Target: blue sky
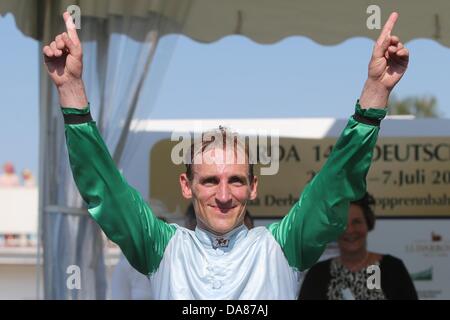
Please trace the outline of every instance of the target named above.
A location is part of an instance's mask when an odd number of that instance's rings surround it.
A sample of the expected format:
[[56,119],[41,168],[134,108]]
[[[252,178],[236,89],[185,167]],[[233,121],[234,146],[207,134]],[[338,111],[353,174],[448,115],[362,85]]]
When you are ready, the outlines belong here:
[[[260,45],[240,36],[229,36],[211,44],[200,44],[182,36],[169,36],[162,39],[156,57],[166,54],[169,47],[175,45],[170,62],[165,72],[150,118],[276,117],[329,117],[346,118],[351,115],[355,100],[359,97],[366,75],[367,65],[373,44],[371,40],[360,38],[350,39],[336,46],[323,46],[303,37],[290,37],[272,45]],[[0,163],[10,160],[14,162],[18,171],[27,167],[37,174],[38,162],[38,58],[40,53],[37,42],[24,36],[16,27],[12,15],[0,17],[0,38],[3,42],[0,63],[0,81],[2,105],[2,124],[0,128]],[[445,117],[450,117],[450,93],[448,79],[450,64],[450,50],[431,40],[418,39],[406,44],[411,53],[410,69],[395,90],[395,94],[401,98],[412,95],[433,95],[437,97],[439,109]]]

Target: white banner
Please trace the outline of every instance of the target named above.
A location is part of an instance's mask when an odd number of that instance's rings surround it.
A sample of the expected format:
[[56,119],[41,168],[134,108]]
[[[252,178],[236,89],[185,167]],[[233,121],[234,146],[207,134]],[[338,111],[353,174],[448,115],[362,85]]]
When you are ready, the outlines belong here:
[[403,261],[409,272],[413,280],[420,299],[450,299],[450,219],[435,219],[431,220],[417,219],[412,220],[408,219],[378,219],[374,230],[369,234],[368,247],[370,251],[386,254],[390,254],[399,258]]
[[38,192],[37,188],[12,187],[10,188],[0,188],[0,233],[30,233],[34,234],[37,233],[38,213]]

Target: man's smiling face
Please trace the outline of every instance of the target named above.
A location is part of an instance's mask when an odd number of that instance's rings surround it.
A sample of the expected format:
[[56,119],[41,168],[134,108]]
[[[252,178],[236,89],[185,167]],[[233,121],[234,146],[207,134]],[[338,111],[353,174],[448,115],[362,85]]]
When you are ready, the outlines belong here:
[[[224,150],[217,148],[212,148],[196,156],[192,167],[193,177],[190,181],[185,173],[180,175],[180,182],[184,198],[192,199],[197,219],[198,226],[217,235],[222,235],[243,224],[247,201],[255,199],[257,194],[257,178],[253,176],[253,181],[249,181],[249,163],[227,163]],[[198,157],[203,157],[201,162]]]

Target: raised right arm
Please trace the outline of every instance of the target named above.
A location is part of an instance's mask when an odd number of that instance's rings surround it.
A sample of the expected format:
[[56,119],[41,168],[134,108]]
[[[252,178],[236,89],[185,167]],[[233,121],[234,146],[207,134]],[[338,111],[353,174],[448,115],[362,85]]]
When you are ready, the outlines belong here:
[[81,195],[88,205],[88,211],[97,222],[108,237],[114,242],[118,244],[132,266],[143,274],[149,274],[157,269],[170,239],[175,232],[175,227],[168,224],[155,217],[150,208],[135,189],[129,186],[118,170],[94,122],[91,117],[82,79],[82,49],[72,19],[68,13],[63,13],[68,32],[57,36],[51,44],[43,48],[46,66],[50,77],[57,87],[65,123],[65,132],[70,163],[74,179]]

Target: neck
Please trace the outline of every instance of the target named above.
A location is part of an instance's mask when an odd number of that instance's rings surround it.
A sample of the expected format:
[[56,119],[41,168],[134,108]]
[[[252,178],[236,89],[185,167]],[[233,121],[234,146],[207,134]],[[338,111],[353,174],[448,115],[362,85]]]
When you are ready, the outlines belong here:
[[243,223],[236,226],[232,229],[225,232],[218,232],[207,227],[206,226],[206,225],[200,222],[197,222],[197,227],[203,230],[208,232],[217,237],[221,237],[226,235],[235,230],[243,225]]
[[353,252],[341,252],[340,259],[342,264],[348,268],[351,269],[358,269],[362,267],[364,267],[367,262],[369,254],[369,253],[365,247],[360,250]]

